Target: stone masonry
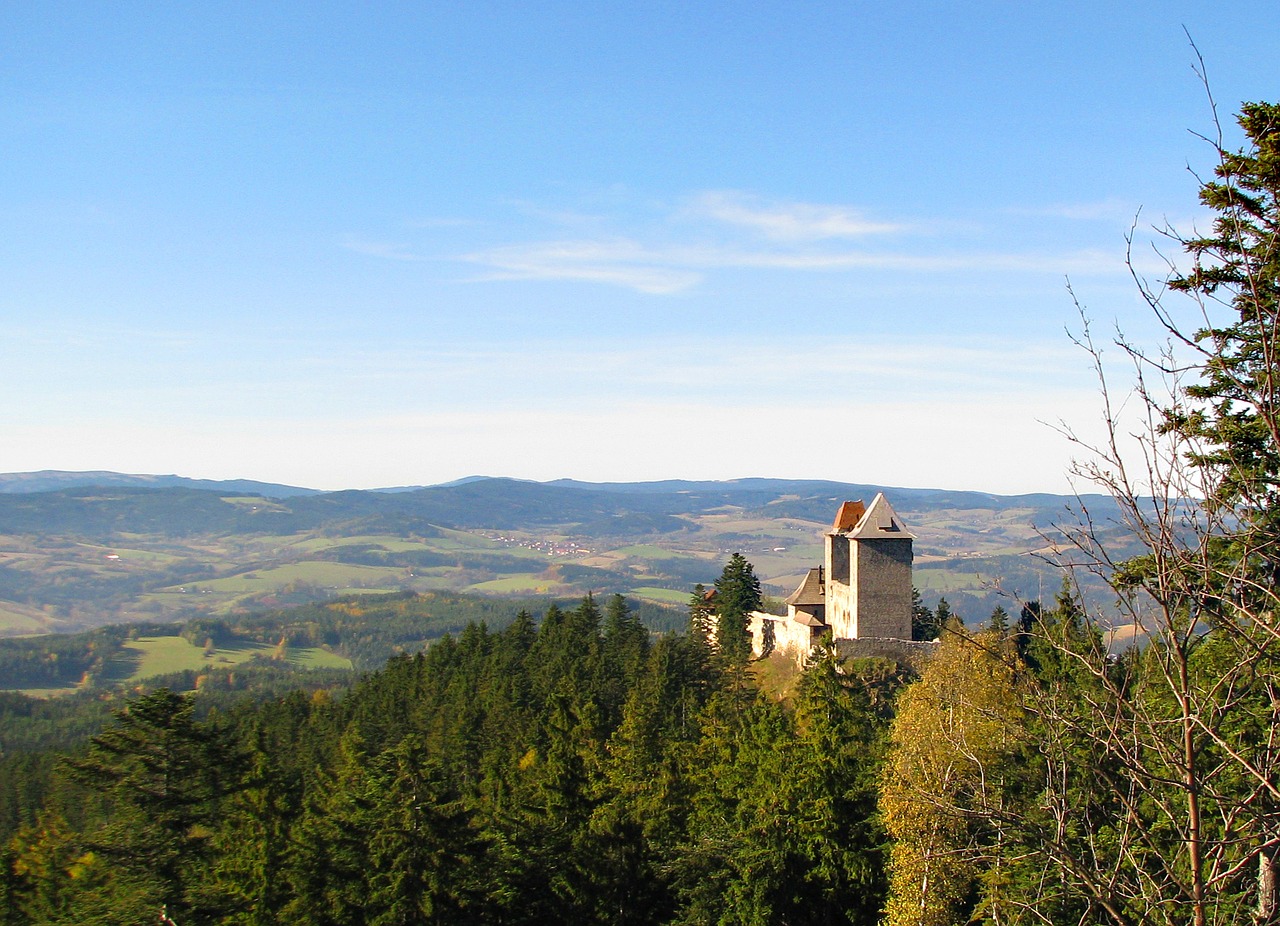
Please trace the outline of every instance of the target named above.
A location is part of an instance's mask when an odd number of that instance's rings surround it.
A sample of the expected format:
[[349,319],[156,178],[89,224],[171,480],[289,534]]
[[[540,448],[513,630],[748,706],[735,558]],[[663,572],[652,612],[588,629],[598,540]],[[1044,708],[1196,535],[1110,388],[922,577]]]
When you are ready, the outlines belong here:
[[[758,657],[774,652],[788,652],[801,663],[821,637],[830,631],[840,651],[896,650],[911,640],[913,535],[909,533],[882,492],[867,507],[860,501],[843,502],[825,539],[825,565],[810,569],[794,593],[787,600],[788,611],[785,617],[754,611],[748,620],[754,655]],[[860,645],[850,645],[851,641],[866,641]]]

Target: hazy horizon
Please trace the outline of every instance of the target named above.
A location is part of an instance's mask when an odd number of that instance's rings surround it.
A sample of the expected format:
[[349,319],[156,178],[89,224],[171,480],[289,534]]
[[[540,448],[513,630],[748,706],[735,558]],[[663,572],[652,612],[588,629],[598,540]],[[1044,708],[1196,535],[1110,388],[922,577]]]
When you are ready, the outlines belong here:
[[[1041,490],[1013,493],[996,493],[959,485],[915,485],[880,483],[858,480],[833,479],[821,476],[803,476],[797,477],[746,475],[704,480],[673,476],[639,480],[582,480],[567,476],[541,480],[503,474],[471,474],[444,481],[377,485],[354,485],[320,486],[284,483],[251,475],[212,477],[182,473],[139,472],[129,473],[107,470],[67,470],[53,468],[33,471],[0,472],[0,483],[13,477],[65,476],[69,477],[102,475],[146,480],[161,479],[176,479],[197,482],[234,483],[255,483],[321,493],[351,491],[387,491],[392,490],[447,487],[482,480],[506,480],[542,485],[567,482],[576,484],[602,486],[651,485],[665,483],[684,483],[733,484],[756,481],[769,482],[814,482],[862,486],[918,492],[969,493],[1010,497],[1039,494],[1072,497],[1077,493]],[[1100,494],[1084,488],[1080,494]],[[11,491],[0,485],[0,492]]]
[[535,480],[728,479],[754,470],[886,485],[962,486],[996,494],[1072,491],[1067,472],[1080,450],[1060,435],[1060,423],[1097,440],[1101,416],[1095,375],[1064,329],[1079,327],[1069,281],[1105,342],[1115,326],[1140,345],[1163,341],[1124,261],[1132,229],[1134,269],[1158,281],[1178,249],[1159,230],[1204,223],[1195,178],[1212,174],[1214,118],[1186,32],[1202,52],[1228,147],[1238,143],[1235,109],[1280,85],[1273,30],[1238,25],[1273,21],[1274,7],[1260,2],[1022,5],[695,4],[322,4],[102,7],[17,1],[0,8],[0,120],[8,143],[1,185],[0,389],[0,469],[192,473],[322,488],[436,484],[487,471]]

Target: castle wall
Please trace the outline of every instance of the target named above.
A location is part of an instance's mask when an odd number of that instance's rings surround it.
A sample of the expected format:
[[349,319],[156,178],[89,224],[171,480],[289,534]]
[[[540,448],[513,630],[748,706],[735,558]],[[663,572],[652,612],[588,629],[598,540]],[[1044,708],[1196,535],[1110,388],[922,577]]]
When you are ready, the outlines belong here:
[[888,658],[921,669],[928,658],[936,652],[940,645],[937,641],[914,641],[899,639],[862,638],[835,640],[837,654],[841,659],[875,657]]
[[854,589],[851,573],[850,542],[848,538],[838,533],[830,533],[826,535],[825,572],[825,620],[836,638],[856,636]]
[[854,583],[857,592],[853,619],[854,633],[840,634],[836,637],[863,637],[911,639],[911,611],[912,589],[911,585],[912,541],[908,539],[879,539],[872,541],[855,542]]
[[772,652],[786,653],[791,655],[798,661],[802,661],[810,652],[814,643],[813,628],[785,618],[756,611],[748,615],[748,630],[751,636],[753,658],[760,658]]

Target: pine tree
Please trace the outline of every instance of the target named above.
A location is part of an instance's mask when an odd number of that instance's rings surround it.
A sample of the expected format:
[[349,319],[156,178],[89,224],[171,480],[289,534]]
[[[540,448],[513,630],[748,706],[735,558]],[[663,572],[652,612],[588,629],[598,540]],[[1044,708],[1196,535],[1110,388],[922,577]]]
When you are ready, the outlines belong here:
[[209,894],[219,898],[227,926],[268,926],[279,921],[281,910],[288,898],[288,883],[284,874],[291,851],[290,829],[300,813],[301,789],[280,766],[288,757],[274,748],[260,728],[250,734],[253,740],[244,786],[225,807],[213,844],[215,857]]
[[918,590],[912,587],[912,618],[911,639],[917,641],[931,641],[937,639],[939,624],[933,611],[924,604]]
[[935,635],[932,639],[940,638],[941,634],[947,627],[954,616],[948,601],[945,597],[940,597],[937,605],[934,610],[934,625]]
[[883,762],[887,725],[874,710],[866,686],[844,674],[829,634],[817,649],[800,683],[795,711],[796,745],[793,769],[779,786],[789,794],[793,850],[802,860],[803,882],[790,901],[786,922],[818,924],[836,923],[877,924],[887,892],[885,845],[888,839],[877,812],[877,774]]
[[690,636],[699,636],[705,640],[710,638],[714,633],[714,617],[715,611],[712,599],[714,590],[710,593],[702,583],[697,583],[689,603],[689,617],[688,632]]
[[1006,610],[998,604],[993,610],[987,625],[987,629],[996,634],[1002,638],[1008,634],[1009,628],[1009,616]]
[[1230,306],[1230,314],[1221,322],[1205,324],[1191,336],[1205,360],[1200,380],[1184,390],[1193,404],[1166,408],[1166,428],[1194,439],[1203,449],[1191,454],[1192,465],[1215,474],[1211,504],[1234,506],[1252,529],[1265,529],[1272,539],[1280,532],[1280,438],[1275,427],[1280,418],[1280,356],[1280,161],[1280,104],[1244,103],[1237,118],[1251,145],[1240,151],[1221,150],[1215,179],[1201,185],[1200,201],[1216,213],[1212,234],[1184,239],[1181,243],[1194,260],[1193,270],[1168,281],[1171,288],[1194,296],[1198,301]]
[[93,738],[86,757],[66,761],[67,773],[81,785],[110,797],[114,814],[108,823],[89,837],[88,844],[118,866],[129,902],[167,913],[184,923],[204,923],[210,914],[199,894],[210,856],[209,840],[219,800],[238,786],[240,760],[226,735],[194,720],[192,701],[165,688],[134,700],[116,716],[116,725]]
[[747,629],[749,613],[763,609],[763,600],[760,583],[754,572],[752,564],[739,553],[734,553],[715,582],[716,642],[720,656],[728,665],[741,665],[750,658],[751,644]]
[[604,616],[602,650],[604,669],[604,710],[610,729],[620,721],[622,709],[628,693],[640,675],[649,652],[649,633],[632,611],[623,595],[615,594],[607,602]]
[[610,674],[630,681],[636,677],[648,654],[649,632],[636,616],[623,595],[615,594],[607,602],[604,615],[603,634],[606,661]]

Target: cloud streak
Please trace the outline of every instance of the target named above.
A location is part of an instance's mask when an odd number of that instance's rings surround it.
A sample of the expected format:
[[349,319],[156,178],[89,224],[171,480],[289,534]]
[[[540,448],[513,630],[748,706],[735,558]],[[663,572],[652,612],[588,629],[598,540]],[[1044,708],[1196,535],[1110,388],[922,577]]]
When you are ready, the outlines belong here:
[[599,241],[583,240],[510,246],[466,255],[465,260],[493,268],[483,279],[512,280],[560,280],[611,284],[654,295],[669,295],[689,288],[702,279],[700,274],[690,269],[688,264],[664,258],[660,253],[626,240]]
[[515,245],[473,252],[462,257],[468,262],[492,268],[477,279],[492,280],[564,280],[618,285],[652,295],[673,295],[701,283],[708,271],[745,269],[812,272],[845,272],[861,270],[888,270],[923,273],[995,271],[1094,275],[1124,272],[1123,258],[1102,251],[1084,250],[1066,253],[1010,253],[988,252],[917,254],[860,250],[796,250],[776,251],[713,246],[685,246],[651,247],[625,238],[602,241],[584,239]]
[[416,262],[426,259],[414,252],[408,244],[396,242],[371,241],[349,238],[344,240],[342,246],[346,249],[362,255],[397,261]]
[[687,211],[694,216],[753,231],[773,240],[785,242],[800,242],[844,238],[856,238],[894,233],[902,230],[903,226],[867,220],[856,210],[848,206],[794,202],[769,202],[741,191],[708,191],[695,197]]
[[[575,226],[574,237],[554,237],[480,247],[447,258],[433,246],[434,258],[409,243],[348,237],[343,247],[366,256],[395,261],[457,261],[478,269],[463,282],[500,281],[573,282],[620,288],[652,296],[671,296],[690,291],[713,275],[747,270],[786,273],[850,273],[883,271],[901,274],[961,275],[990,273],[1083,276],[1125,274],[1121,251],[1045,245],[1033,249],[1018,228],[1004,224],[992,232],[979,227],[958,229],[939,237],[936,223],[902,223],[871,220],[854,206],[767,199],[741,190],[711,190],[689,196],[680,206],[654,210],[652,203],[643,204],[640,215],[593,215],[538,209],[522,201],[515,204],[535,228]],[[1100,217],[1119,208],[1115,201],[1035,210],[1005,210],[1005,215],[1041,216],[1038,227],[1054,216],[1065,221]],[[901,241],[910,236],[927,238],[925,243]]]

